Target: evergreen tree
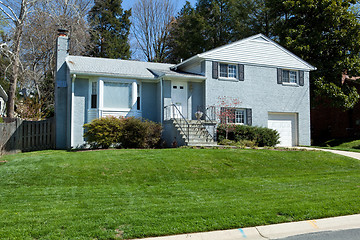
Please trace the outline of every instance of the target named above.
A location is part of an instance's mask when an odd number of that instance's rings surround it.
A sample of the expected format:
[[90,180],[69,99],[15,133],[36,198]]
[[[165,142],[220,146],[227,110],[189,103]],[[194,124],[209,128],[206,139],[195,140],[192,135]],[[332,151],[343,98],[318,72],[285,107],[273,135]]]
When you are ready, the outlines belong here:
[[311,82],[312,98],[324,96],[331,99],[334,105],[347,109],[352,108],[359,99],[359,95],[355,87],[349,85],[345,82],[341,81],[343,72],[347,72],[351,76],[359,76],[360,72],[360,24],[351,8],[357,1],[351,0],[326,0],[320,1],[316,0],[298,1],[288,0],[284,1],[270,0],[272,11],[282,19],[277,23],[274,34],[278,37],[280,44],[288,49],[311,64],[317,67],[317,71],[311,72]]
[[251,35],[251,32],[248,26],[250,10],[252,9],[251,0],[199,0],[195,8],[192,8],[189,2],[186,3],[176,19],[172,24],[168,44],[168,56],[167,61],[172,62],[177,62],[181,59],[185,59],[208,50],[224,45]]
[[167,62],[176,63],[180,62],[181,59],[187,59],[199,53],[206,51],[209,47],[204,37],[205,33],[206,25],[206,20],[192,8],[189,2],[186,2],[175,21],[171,24],[170,29],[170,33],[168,37],[167,45],[168,51]]
[[131,24],[129,18],[131,15],[131,10],[123,11],[121,4],[122,4],[122,0],[95,0],[95,4],[89,13],[89,21],[92,31],[91,30],[92,35],[91,39],[94,46],[89,52],[91,56],[99,57],[129,59],[131,55],[129,42],[128,38]]

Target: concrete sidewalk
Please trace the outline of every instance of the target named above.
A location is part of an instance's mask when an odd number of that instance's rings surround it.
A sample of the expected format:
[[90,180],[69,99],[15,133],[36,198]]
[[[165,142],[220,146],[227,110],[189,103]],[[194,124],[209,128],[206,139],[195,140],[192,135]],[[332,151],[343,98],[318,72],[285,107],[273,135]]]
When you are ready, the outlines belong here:
[[360,152],[355,152],[345,151],[337,150],[327,149],[319,148],[303,147],[297,147],[295,148],[302,149],[317,151],[321,151],[330,152],[332,153],[341,155],[353,158],[360,160]]
[[235,229],[229,230],[195,233],[149,238],[144,238],[144,240],[244,240],[242,239],[250,240],[254,240],[277,239],[302,234],[326,231],[333,231],[353,229],[360,228],[360,214],[353,215],[329,218],[315,220],[311,220],[270,225]]

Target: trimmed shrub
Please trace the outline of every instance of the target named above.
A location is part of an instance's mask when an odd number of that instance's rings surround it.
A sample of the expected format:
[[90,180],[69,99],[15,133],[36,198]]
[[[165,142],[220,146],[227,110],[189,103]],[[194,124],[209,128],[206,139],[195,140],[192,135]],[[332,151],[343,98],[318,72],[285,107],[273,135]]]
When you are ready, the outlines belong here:
[[139,119],[133,117],[125,118],[117,118],[112,116],[93,120],[92,122],[84,125],[86,131],[84,136],[92,148],[107,148],[111,146],[122,148],[154,148],[160,146],[161,133],[162,129],[161,125],[150,121],[143,122]]
[[119,138],[117,142],[121,144],[120,147],[125,148],[144,148],[145,146],[146,127],[144,123],[139,119],[132,117],[128,117],[130,118],[126,118],[122,119],[123,123],[123,126],[122,133]]
[[218,141],[220,141],[226,138],[226,131],[228,131],[228,140],[234,140],[238,142],[245,140],[253,141],[256,145],[260,147],[267,146],[274,146],[279,143],[279,135],[277,131],[269,128],[253,126],[243,125],[237,125],[231,124],[231,127],[226,126],[226,124],[220,124],[217,129],[217,133]]
[[236,146],[243,147],[248,147],[252,148],[257,146],[256,142],[252,140],[240,140],[236,142]]
[[91,123],[84,124],[85,131],[84,136],[92,148],[109,148],[112,144],[117,143],[120,138],[123,131],[123,123],[122,119],[117,118],[113,116],[110,116],[92,120]]
[[157,148],[161,147],[161,138],[162,128],[160,124],[150,121],[146,121],[142,123],[146,126],[145,143],[145,148]]
[[236,145],[236,142],[232,140],[227,139],[223,139],[217,143],[219,143],[219,145],[224,145],[231,146],[232,144],[232,146]]

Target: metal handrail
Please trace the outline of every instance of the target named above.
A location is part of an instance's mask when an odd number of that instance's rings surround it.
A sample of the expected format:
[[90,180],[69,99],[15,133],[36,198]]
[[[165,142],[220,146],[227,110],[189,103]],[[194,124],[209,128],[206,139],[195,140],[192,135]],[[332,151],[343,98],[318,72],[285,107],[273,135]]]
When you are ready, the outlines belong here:
[[212,109],[212,113],[213,114],[214,114],[214,110],[213,110],[215,107],[214,106],[210,106],[209,108],[208,106],[204,112],[205,118],[206,116],[205,120],[205,122],[207,117],[210,122],[216,121],[215,120],[215,118],[211,119],[208,115],[207,113],[210,108]]
[[[169,107],[173,108],[172,109],[177,111],[181,117],[180,119],[175,118],[175,111],[172,111],[172,112],[174,116],[172,118],[179,126],[181,131],[182,131],[186,138],[188,143],[189,143],[190,134],[189,133],[190,125],[179,109],[177,107],[175,104],[171,104],[164,107],[166,110]],[[184,121],[187,127],[187,131],[185,131],[182,127],[182,121]],[[171,115],[171,112],[170,113]]]
[[[204,111],[204,107],[200,106],[197,106],[199,112],[199,110],[203,113],[204,121],[206,122],[208,118],[208,121],[213,122],[216,120],[211,119],[208,115],[207,113],[210,108],[214,109],[214,106],[207,107]],[[210,137],[214,140],[215,136],[215,129],[214,127],[213,134],[210,133],[210,132],[202,122],[201,121],[199,122],[203,125],[202,126],[206,131]],[[213,109],[212,111],[214,111]]]

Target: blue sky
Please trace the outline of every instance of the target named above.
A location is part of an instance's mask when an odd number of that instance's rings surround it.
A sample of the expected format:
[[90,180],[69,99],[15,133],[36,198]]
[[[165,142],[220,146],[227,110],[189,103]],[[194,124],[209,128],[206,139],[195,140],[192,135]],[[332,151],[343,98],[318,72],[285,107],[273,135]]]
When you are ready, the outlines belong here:
[[[122,2],[123,9],[127,9],[131,8],[135,1],[136,3],[136,0],[123,0],[123,4]],[[177,11],[181,10],[181,9],[184,5],[186,2],[186,0],[172,0],[174,1],[177,8]],[[196,2],[198,1],[196,0],[188,0],[194,8]]]

